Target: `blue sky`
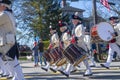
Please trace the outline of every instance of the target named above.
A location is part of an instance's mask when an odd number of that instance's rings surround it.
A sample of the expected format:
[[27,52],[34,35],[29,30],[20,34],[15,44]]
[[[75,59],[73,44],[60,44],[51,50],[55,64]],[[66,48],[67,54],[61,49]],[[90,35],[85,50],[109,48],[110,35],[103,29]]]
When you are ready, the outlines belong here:
[[[71,6],[85,10],[85,12],[83,14],[84,17],[90,17],[88,16],[92,15],[92,0],[80,0],[82,1],[70,2],[70,6]],[[107,19],[112,15],[117,15],[117,14],[111,11],[108,11],[108,9],[102,5],[100,4],[96,4],[97,6],[97,10],[103,14],[101,15],[102,17]],[[116,4],[118,3],[116,2],[117,0],[112,1],[117,3]],[[108,0],[111,1],[113,0]]]
[[83,1],[71,2],[70,1],[70,6],[71,6],[81,9],[86,10],[83,15],[85,17],[90,17],[88,16],[92,13],[90,13],[92,10],[92,0],[90,1],[85,0]]

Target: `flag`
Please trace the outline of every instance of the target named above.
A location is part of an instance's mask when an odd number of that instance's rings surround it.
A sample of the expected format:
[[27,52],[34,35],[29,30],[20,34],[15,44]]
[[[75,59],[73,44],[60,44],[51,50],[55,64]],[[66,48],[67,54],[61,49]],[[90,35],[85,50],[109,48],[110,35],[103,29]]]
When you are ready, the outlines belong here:
[[110,11],[110,7],[108,3],[108,0],[100,0],[100,1],[102,4],[103,5]]

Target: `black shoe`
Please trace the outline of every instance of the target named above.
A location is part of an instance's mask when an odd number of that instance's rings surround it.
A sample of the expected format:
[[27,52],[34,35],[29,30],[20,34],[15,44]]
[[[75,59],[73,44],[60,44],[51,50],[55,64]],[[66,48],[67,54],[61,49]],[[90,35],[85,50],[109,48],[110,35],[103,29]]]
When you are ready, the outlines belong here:
[[0,73],[0,75],[3,75],[3,73]]
[[13,76],[8,76],[7,79],[9,79],[13,78]]
[[92,76],[92,72],[91,74],[83,74],[83,76]]
[[55,73],[58,72],[52,68],[49,69]]
[[90,65],[90,67],[97,67],[94,65]]
[[46,71],[47,71],[49,70],[43,67],[40,68]]
[[10,75],[1,75],[1,77],[8,77]]
[[73,70],[70,72],[73,73],[77,71],[77,69]]
[[60,71],[61,73],[67,77],[69,77],[69,75],[62,71]]
[[100,64],[101,66],[107,69],[108,69],[110,68],[104,65],[105,64]]

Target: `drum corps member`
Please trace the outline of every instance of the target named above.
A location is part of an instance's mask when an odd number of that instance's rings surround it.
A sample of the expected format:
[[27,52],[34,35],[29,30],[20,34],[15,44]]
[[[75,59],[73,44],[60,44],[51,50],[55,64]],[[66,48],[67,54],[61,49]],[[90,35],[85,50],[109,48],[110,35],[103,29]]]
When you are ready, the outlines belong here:
[[60,42],[61,41],[63,49],[67,48],[69,46],[70,42],[70,32],[67,27],[67,23],[61,22],[63,23],[59,24],[60,28],[61,33],[62,32],[61,38]]
[[22,72],[22,70],[19,63],[17,59],[18,57],[18,50],[16,40],[15,41],[16,29],[15,20],[13,16],[12,11],[10,8],[11,2],[8,0],[0,0],[0,53],[2,54],[1,56],[3,60],[7,62],[7,68],[9,69],[7,69],[9,73],[9,76],[13,76],[13,79],[11,80],[24,80],[24,76]]
[[[59,46],[59,37],[56,31],[56,28],[51,26],[50,27],[50,32],[51,36],[50,43],[48,49],[51,50]],[[46,66],[42,66],[41,68],[46,71],[48,71],[48,70],[50,67],[50,63],[48,61]]]
[[[83,39],[84,39],[84,33],[85,33],[83,25],[81,23],[81,18],[76,14],[74,15],[72,15],[72,20],[74,27],[73,26],[72,37],[73,35],[71,42],[72,44],[76,44],[80,47],[83,48],[84,52],[87,52],[87,48]],[[85,67],[86,65],[86,70],[83,76],[88,76],[92,75],[92,72],[90,67],[88,63],[88,59],[87,58],[83,60]],[[73,70],[74,65],[73,67],[73,64],[69,64],[66,69],[66,71],[65,69],[62,73],[68,77],[70,74],[72,68]]]
[[84,38],[84,41],[88,49],[88,58],[89,58],[91,62],[90,67],[95,67],[96,65],[94,59],[93,53],[91,49],[92,49],[91,45],[92,41],[91,43],[91,37],[89,33],[87,33]]
[[115,22],[117,23],[115,27],[114,25],[114,28],[118,35],[116,38],[116,42],[118,46],[119,45],[120,47],[120,22],[118,21]]
[[[60,40],[60,44],[59,45],[61,49],[62,47],[63,51],[70,43],[70,35],[69,31],[67,27],[67,25],[64,21],[63,23],[60,19],[59,24],[60,30],[62,33]],[[57,67],[59,66],[53,66],[55,67],[51,68],[54,72],[58,70],[59,71],[63,71],[63,67],[61,66]]]
[[110,22],[114,29],[114,33],[110,33],[112,32],[109,33],[113,36],[113,39],[109,41],[109,45],[108,56],[106,63],[102,64],[101,65],[101,66],[106,68],[109,69],[110,65],[110,64],[112,61],[114,52],[117,52],[118,56],[120,56],[120,49],[116,43],[116,38],[114,38],[118,36],[118,34],[115,29],[116,25],[117,25],[116,20],[117,22],[118,17],[113,16],[109,18]]
[[[65,22],[61,22],[61,24],[59,24],[60,28],[60,30],[62,33],[61,40],[60,41],[62,42],[62,46],[64,50],[71,44],[71,40],[70,42],[71,37],[70,32],[68,28],[66,23]],[[71,72],[75,72],[77,70],[74,66],[70,71]],[[66,65],[69,66],[71,64],[69,63]],[[59,23],[60,23],[60,22],[59,21]],[[62,71],[63,71],[63,70],[62,69]],[[61,72],[61,71],[60,70],[60,72]]]

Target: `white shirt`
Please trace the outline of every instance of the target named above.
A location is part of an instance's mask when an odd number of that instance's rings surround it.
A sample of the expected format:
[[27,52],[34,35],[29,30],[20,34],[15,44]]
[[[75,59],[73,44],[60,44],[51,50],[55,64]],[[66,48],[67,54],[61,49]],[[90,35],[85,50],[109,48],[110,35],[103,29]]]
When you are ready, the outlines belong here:
[[51,44],[55,46],[53,47],[58,47],[59,45],[59,37],[57,33],[55,33],[51,36],[50,43]]

